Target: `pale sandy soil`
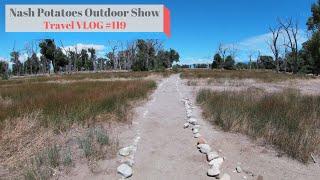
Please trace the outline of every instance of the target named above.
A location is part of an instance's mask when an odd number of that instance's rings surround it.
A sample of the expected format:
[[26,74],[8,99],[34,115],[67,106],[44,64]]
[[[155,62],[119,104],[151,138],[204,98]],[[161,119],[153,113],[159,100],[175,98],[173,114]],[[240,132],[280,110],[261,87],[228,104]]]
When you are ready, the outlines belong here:
[[253,79],[243,79],[239,80],[227,79],[218,79],[214,80],[206,79],[195,79],[185,80],[186,84],[189,84],[189,86],[196,86],[198,90],[199,89],[204,88],[211,89],[215,91],[240,91],[245,90],[252,87],[262,89],[269,93],[281,91],[284,89],[290,88],[299,90],[300,92],[304,94],[315,95],[320,95],[320,78],[316,78],[318,79],[300,80],[291,80],[280,82],[276,82],[266,83],[257,81]]
[[[199,152],[196,147],[197,140],[194,138],[190,129],[182,129],[186,119],[186,115],[184,105],[181,99],[187,96],[194,104],[197,90],[198,91],[199,87],[186,85],[186,80],[181,80],[178,75],[173,75],[158,83],[158,87],[151,96],[149,101],[135,109],[135,114],[132,124],[117,130],[121,148],[131,144],[135,137],[141,137],[135,157],[135,163],[133,167],[133,176],[128,179],[147,180],[177,180],[214,179],[207,176],[206,173],[209,166],[204,155]],[[258,175],[262,176],[264,180],[285,179],[305,180],[306,179],[315,180],[320,178],[320,167],[316,164],[311,163],[306,165],[286,157],[287,156],[278,157],[276,152],[272,148],[259,145],[248,138],[244,135],[224,132],[202,119],[200,107],[196,106],[193,110],[193,116],[198,119],[200,126],[200,132],[207,140],[213,149],[220,152],[218,153],[225,158],[221,171],[230,175],[232,179],[257,179]],[[121,157],[119,157],[101,162],[101,171],[95,174],[89,171],[86,165],[77,166],[70,174],[58,179],[121,179],[115,170],[120,163]],[[243,169],[243,173],[236,173],[235,168],[239,165]]]

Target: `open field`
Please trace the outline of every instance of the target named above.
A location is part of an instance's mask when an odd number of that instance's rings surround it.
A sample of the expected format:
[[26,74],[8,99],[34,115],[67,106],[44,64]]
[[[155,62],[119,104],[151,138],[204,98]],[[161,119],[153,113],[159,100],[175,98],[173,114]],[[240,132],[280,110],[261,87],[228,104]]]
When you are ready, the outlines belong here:
[[274,71],[262,70],[219,70],[203,69],[201,70],[184,70],[181,74],[181,78],[187,79],[194,78],[198,78],[219,79],[232,79],[237,80],[250,79],[254,79],[261,82],[278,82],[287,80],[302,79],[312,79],[315,77],[304,75],[294,75],[286,73],[287,74],[281,73],[275,73]]
[[[140,79],[149,75],[148,73],[99,73],[95,74],[81,74],[69,76],[45,77],[11,80],[13,81],[3,81],[0,90],[0,132],[1,136],[0,141],[0,176],[9,178],[42,179],[47,179],[61,169],[65,169],[70,166],[74,166],[79,159],[87,159],[89,164],[110,156],[114,156],[117,150],[118,146],[117,134],[112,134],[112,129],[110,129],[110,123],[124,123],[130,120],[131,109],[136,101],[146,98],[151,91],[156,87],[155,81]],[[58,81],[59,79],[70,80],[78,80],[71,83],[45,83],[48,81]],[[111,81],[81,81],[81,79],[92,79],[107,78]],[[131,79],[118,81],[117,77],[126,78],[135,78]]]
[[205,118],[213,124],[220,126],[224,131],[238,132],[246,134],[255,139],[262,139],[268,144],[274,145],[279,150],[290,156],[303,162],[307,162],[311,160],[311,154],[319,154],[320,149],[319,145],[320,141],[319,126],[320,93],[319,86],[320,81],[318,77],[277,73],[269,71],[251,71],[247,70],[243,71],[205,70],[193,70],[189,71],[184,71],[180,76],[186,79],[186,84],[197,90],[197,101],[203,109]]
[[[220,168],[221,176],[226,173],[236,180],[245,178],[255,180],[259,177],[266,179],[316,179],[320,176],[317,163],[312,163],[311,153],[317,162],[319,158],[319,139],[320,91],[318,87],[319,81],[318,77],[297,76],[267,72],[256,78],[254,74],[260,72],[245,72],[229,71],[213,72],[214,76],[209,78],[198,78],[196,69],[179,74],[164,73],[135,73],[131,72],[92,74],[86,73],[59,76],[18,78],[0,85],[0,126],[0,179],[119,179],[117,168],[123,164],[127,164],[133,169],[133,179],[160,179],[164,177],[172,179],[213,179],[207,176],[208,164],[207,158],[194,146],[201,140],[195,138],[194,129],[197,128],[202,138],[224,161]],[[119,155],[122,148],[134,148],[127,156]],[[197,120],[196,126],[189,123],[190,128],[183,128],[186,122],[192,118]],[[234,170],[239,166],[243,169],[241,174]],[[186,72],[194,75],[182,79]],[[198,70],[202,73],[211,71]]]
[[85,81],[109,80],[126,79],[138,79],[156,76],[164,77],[168,76],[173,73],[171,71],[157,72],[144,72],[146,71],[138,72],[120,71],[118,72],[108,71],[106,72],[81,72],[69,74],[60,74],[62,75],[56,74],[48,75],[26,76],[22,77],[20,76],[12,78],[8,80],[0,80],[0,86],[5,86],[17,84],[27,83],[28,84],[33,83],[50,82],[48,83],[61,82]]

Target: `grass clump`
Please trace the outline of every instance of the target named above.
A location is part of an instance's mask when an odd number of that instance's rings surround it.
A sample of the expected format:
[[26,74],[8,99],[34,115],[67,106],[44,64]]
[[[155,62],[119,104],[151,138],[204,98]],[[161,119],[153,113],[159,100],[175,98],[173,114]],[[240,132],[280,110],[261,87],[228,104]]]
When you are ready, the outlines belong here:
[[88,130],[83,137],[79,137],[78,140],[79,148],[82,149],[85,157],[90,160],[97,160],[101,159],[105,157],[107,151],[112,151],[117,148],[117,142],[111,142],[111,141],[108,134],[106,130],[101,127],[97,126],[98,127],[93,127]]
[[299,74],[297,75],[281,73],[277,73],[272,71],[264,70],[208,70],[210,69],[205,70],[201,69],[203,70],[184,70],[180,75],[181,78],[189,79],[194,78],[204,78],[225,79],[253,79],[258,80],[262,82],[277,82],[284,81],[292,79],[305,79],[314,78],[309,76]]
[[249,90],[240,92],[216,92],[208,90],[201,90],[197,96],[197,102],[201,104],[204,110],[204,114],[207,119],[213,123],[219,125],[223,130],[227,131],[240,132],[248,135],[254,138],[264,138],[269,143],[276,146],[277,148],[290,156],[303,162],[307,162],[310,158],[311,153],[315,152],[319,152],[320,136],[319,130],[320,126],[320,97],[303,95],[294,90],[287,90],[272,94],[266,94],[260,90],[250,89]]

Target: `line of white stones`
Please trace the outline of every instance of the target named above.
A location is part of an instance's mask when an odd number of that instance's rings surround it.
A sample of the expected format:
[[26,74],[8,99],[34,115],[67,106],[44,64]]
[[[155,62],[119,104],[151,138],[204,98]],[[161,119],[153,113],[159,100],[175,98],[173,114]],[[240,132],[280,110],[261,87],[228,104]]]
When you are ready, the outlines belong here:
[[217,178],[218,179],[230,179],[230,176],[227,174],[223,174],[222,178],[221,176],[220,178],[220,167],[222,164],[224,160],[224,158],[219,156],[217,152],[210,147],[210,146],[205,139],[200,133],[200,126],[198,123],[197,119],[193,117],[192,113],[192,109],[194,109],[193,105],[192,104],[188,98],[181,99],[184,103],[185,108],[186,112],[187,122],[183,124],[185,129],[191,127],[192,132],[194,138],[198,138],[197,147],[200,152],[206,155],[209,166],[207,173],[208,176]]
[[[135,158],[135,154],[137,150],[138,146],[138,144],[141,138],[140,135],[140,130],[138,126],[137,133],[132,144],[126,147],[120,149],[119,152],[118,152],[121,157],[120,162],[121,163],[117,168],[117,173],[121,175],[121,179],[125,179],[130,177],[133,175],[133,171],[132,168],[135,162],[134,160]],[[148,110],[145,110],[143,114],[143,118],[145,118],[147,116],[148,112]],[[150,102],[151,104],[155,102],[156,98],[154,97],[153,97]],[[159,88],[161,88],[164,82],[162,82],[159,84]],[[138,125],[139,125],[139,122],[137,121],[135,122],[132,123]]]

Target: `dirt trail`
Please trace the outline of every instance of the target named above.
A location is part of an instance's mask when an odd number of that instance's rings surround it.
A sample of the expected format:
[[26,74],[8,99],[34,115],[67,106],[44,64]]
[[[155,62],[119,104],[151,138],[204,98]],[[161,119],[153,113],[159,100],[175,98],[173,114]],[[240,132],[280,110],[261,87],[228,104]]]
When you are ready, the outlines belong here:
[[[191,102],[195,103],[196,92],[198,88],[185,85],[187,80],[181,80],[178,75],[172,75],[158,83],[158,87],[151,96],[149,101],[135,109],[135,114],[132,124],[126,128],[121,130],[119,136],[121,148],[131,145],[138,136],[140,140],[137,144],[137,149],[134,155],[133,176],[128,179],[137,180],[188,180],[215,179],[206,175],[209,166],[205,155],[200,153],[196,147],[197,139],[193,138],[192,132],[190,128],[184,130],[183,125],[186,121],[186,112],[182,98],[189,97]],[[277,157],[277,153],[271,148],[260,146],[243,135],[223,132],[202,119],[201,115],[201,111],[198,106],[194,106],[193,113],[193,117],[197,119],[200,126],[200,134],[203,135],[213,149],[219,152],[220,157],[225,157],[221,170],[222,174],[227,172],[231,177],[231,179],[257,179],[260,174],[264,180],[287,179],[303,180],[310,179],[319,179],[320,175],[320,167],[314,164],[304,165],[296,161],[285,157]],[[75,176],[64,179],[108,179],[112,180],[121,178],[116,171],[117,167],[121,164],[121,158],[119,155],[116,160],[107,160],[102,163],[102,169],[107,169],[108,172],[94,176],[88,175],[87,170],[79,169]],[[244,170],[239,174],[234,170],[238,165]]]
[[[151,100],[143,107],[139,110],[142,117],[136,120],[137,124],[137,132],[141,137],[135,157],[134,173],[131,179],[193,179],[214,179],[205,175],[209,167],[204,154],[199,153],[195,145],[197,141],[193,136],[190,129],[182,129],[186,119],[185,107],[181,101],[182,97],[188,97],[193,103],[195,102],[196,90],[191,87],[185,85],[184,81],[180,79],[178,75],[173,75],[159,84],[158,88],[154,93]],[[222,173],[228,173],[232,179],[257,179],[258,175],[263,176],[263,179],[318,179],[320,176],[320,169],[317,165],[311,164],[307,166],[285,157],[278,157],[275,151],[258,145],[242,135],[223,132],[209,124],[201,118],[201,110],[196,105],[193,111],[193,115],[198,121],[200,125],[200,132],[207,140],[213,149],[220,152],[220,156],[226,158],[222,166]],[[244,172],[240,173],[235,172],[236,166],[240,166]],[[251,173],[255,174],[252,177]]]

